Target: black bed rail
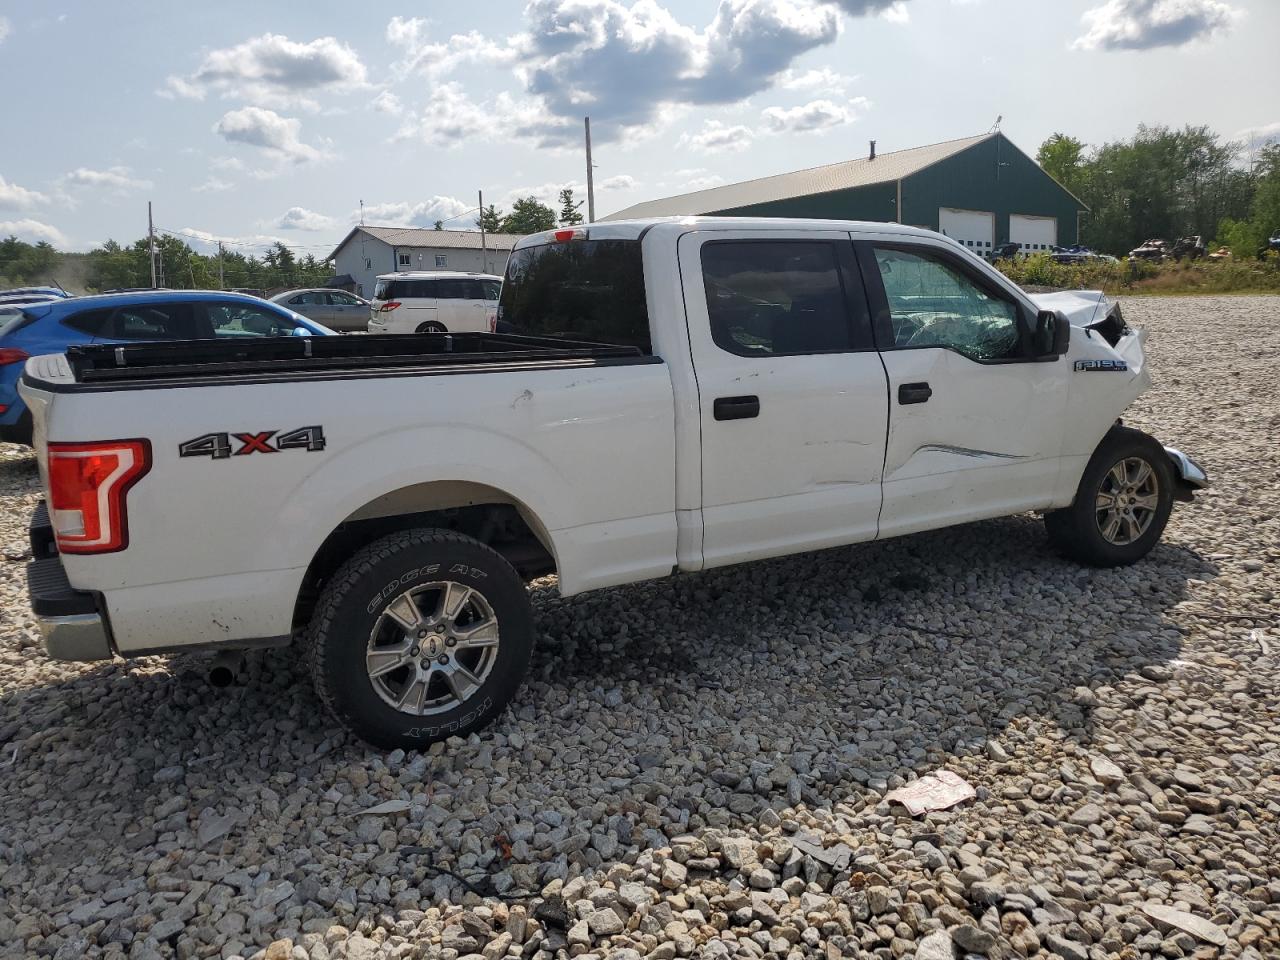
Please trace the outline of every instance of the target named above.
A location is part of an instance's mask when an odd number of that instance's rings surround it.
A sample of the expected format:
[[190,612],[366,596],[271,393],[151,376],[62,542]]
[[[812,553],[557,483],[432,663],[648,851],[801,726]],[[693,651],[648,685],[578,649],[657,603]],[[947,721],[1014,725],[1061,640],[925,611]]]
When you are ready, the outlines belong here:
[[602,360],[643,357],[645,353],[638,347],[496,333],[419,334],[415,335],[387,335],[241,338],[69,346],[65,354],[79,384],[150,379],[308,371],[484,364],[521,361]]

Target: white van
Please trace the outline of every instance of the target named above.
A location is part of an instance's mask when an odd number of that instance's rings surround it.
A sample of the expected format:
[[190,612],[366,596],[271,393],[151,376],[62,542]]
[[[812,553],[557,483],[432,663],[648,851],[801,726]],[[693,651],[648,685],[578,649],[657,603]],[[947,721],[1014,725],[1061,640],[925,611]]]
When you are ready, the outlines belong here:
[[437,271],[433,272],[403,272],[378,276],[370,306],[369,333],[494,332],[501,282],[501,277],[484,274]]

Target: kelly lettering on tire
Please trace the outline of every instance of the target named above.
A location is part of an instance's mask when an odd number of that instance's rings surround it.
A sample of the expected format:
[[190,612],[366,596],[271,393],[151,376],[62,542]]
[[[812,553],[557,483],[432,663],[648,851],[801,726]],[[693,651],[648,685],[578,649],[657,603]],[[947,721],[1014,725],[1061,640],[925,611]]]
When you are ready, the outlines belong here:
[[[272,430],[251,432],[224,432],[208,433],[179,444],[179,457],[208,457],[214,460],[221,460],[258,453],[267,454],[297,449],[313,452],[324,451],[326,443],[322,426],[314,425],[283,431]],[[233,450],[233,441],[240,446]]]

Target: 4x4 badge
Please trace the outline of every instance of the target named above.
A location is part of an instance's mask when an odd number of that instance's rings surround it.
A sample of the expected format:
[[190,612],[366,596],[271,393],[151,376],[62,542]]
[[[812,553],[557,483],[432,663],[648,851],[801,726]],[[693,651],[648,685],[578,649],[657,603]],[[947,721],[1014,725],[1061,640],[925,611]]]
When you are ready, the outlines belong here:
[[[179,457],[191,457],[206,456],[216,460],[259,453],[269,454],[292,449],[303,449],[313,452],[325,450],[325,440],[322,426],[315,425],[282,432],[272,430],[256,432],[222,432],[206,434],[179,444]],[[239,444],[238,449],[232,450],[232,440]]]

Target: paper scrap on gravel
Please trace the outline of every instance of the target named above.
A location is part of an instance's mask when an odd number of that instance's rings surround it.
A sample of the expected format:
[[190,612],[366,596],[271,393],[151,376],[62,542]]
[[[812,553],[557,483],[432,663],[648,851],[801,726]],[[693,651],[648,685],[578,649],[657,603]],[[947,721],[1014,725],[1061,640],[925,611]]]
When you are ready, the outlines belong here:
[[1156,903],[1146,903],[1139,908],[1149,917],[1157,922],[1183,931],[1205,942],[1219,947],[1226,946],[1228,940],[1223,930],[1212,922],[1189,913]]
[[398,814],[406,812],[410,809],[410,802],[402,800],[390,800],[356,812],[355,816],[386,815]]
[[943,770],[916,780],[901,788],[891,791],[885,795],[885,800],[905,807],[913,817],[923,813],[946,809],[977,797],[974,788],[958,775],[950,771]]

